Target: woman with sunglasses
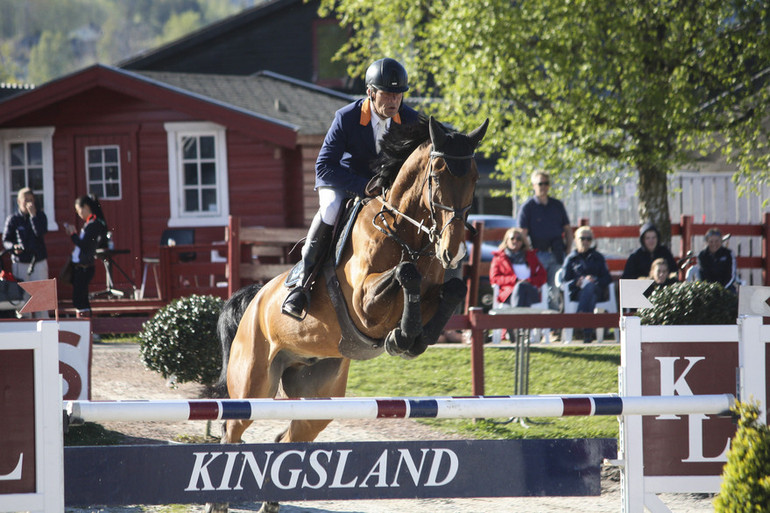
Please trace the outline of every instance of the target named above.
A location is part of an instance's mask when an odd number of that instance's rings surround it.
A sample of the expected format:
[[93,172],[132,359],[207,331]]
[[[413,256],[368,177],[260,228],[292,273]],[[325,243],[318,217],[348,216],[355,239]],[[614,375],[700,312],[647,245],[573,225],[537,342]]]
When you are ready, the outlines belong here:
[[505,303],[512,297],[511,305],[521,307],[529,306],[540,301],[540,287],[547,281],[547,274],[535,251],[530,249],[527,239],[521,228],[511,228],[506,233],[497,251],[493,252],[493,256],[490,268],[490,284],[499,285],[498,302]]
[[[576,247],[566,259],[563,268],[563,281],[569,284],[570,301],[578,301],[578,312],[584,312],[593,313],[597,302],[604,299],[608,293],[608,287],[611,282],[611,277],[604,256],[593,247],[593,234],[590,228],[586,226],[580,226],[575,233]],[[584,329],[584,342],[587,343],[595,340],[595,329]]]

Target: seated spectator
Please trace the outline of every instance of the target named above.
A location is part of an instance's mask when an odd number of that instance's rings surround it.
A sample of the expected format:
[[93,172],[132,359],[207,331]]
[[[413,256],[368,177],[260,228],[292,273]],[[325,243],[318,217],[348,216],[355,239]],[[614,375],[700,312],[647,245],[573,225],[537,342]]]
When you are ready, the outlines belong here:
[[716,282],[722,284],[725,289],[736,293],[735,283],[736,279],[736,261],[732,254],[731,250],[723,246],[722,234],[718,228],[712,228],[707,231],[705,238],[707,247],[697,255],[700,280],[710,282]]
[[498,302],[505,304],[513,295],[512,306],[525,307],[540,302],[540,289],[547,279],[547,274],[535,251],[530,249],[527,239],[520,228],[511,228],[506,232],[498,250],[493,253],[490,269],[490,284],[499,285]]
[[664,258],[659,258],[652,262],[650,273],[648,277],[654,281],[655,290],[665,287],[678,282],[676,278],[671,275],[668,264]]
[[[569,300],[578,302],[578,312],[588,312],[593,313],[597,302],[604,300],[608,297],[608,287],[611,282],[611,277],[604,256],[593,247],[593,233],[589,227],[581,226],[575,232],[576,249],[569,254],[564,264],[563,281],[569,283]],[[584,343],[595,341],[595,329],[584,329]]]
[[621,279],[632,279],[647,278],[650,274],[652,262],[659,258],[665,259],[668,265],[669,270],[676,270],[676,261],[668,248],[660,243],[660,234],[654,224],[650,223],[646,223],[641,227],[639,239],[641,246],[630,255],[626,262]]

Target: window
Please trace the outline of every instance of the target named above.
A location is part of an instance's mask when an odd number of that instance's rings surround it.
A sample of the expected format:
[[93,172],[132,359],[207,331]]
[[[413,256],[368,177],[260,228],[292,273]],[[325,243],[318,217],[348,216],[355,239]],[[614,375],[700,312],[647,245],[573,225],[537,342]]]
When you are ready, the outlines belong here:
[[90,146],[85,148],[86,156],[87,180],[87,187],[89,192],[101,199],[107,199],[116,200],[121,199],[121,177],[120,150],[119,146],[113,145],[109,146]]
[[168,123],[164,125],[168,135],[170,202],[171,217],[168,226],[213,226],[226,225],[229,211],[225,128],[213,123]]
[[18,191],[25,187],[31,188],[35,194],[37,207],[46,212],[49,224],[49,230],[56,230],[53,185],[53,156],[52,147],[53,127],[5,129],[0,130],[0,174],[2,178],[0,185],[0,206],[6,216],[17,209],[16,199]]

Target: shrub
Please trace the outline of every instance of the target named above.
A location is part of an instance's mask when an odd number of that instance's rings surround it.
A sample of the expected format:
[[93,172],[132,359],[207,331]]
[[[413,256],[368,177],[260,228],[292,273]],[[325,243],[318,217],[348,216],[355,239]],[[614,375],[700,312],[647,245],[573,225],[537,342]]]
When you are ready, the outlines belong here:
[[764,424],[758,422],[759,410],[757,406],[739,402],[733,410],[740,415],[738,427],[727,456],[727,462],[723,470],[721,490],[715,501],[715,512],[720,513],[754,512],[758,513],[770,511],[770,429]]
[[737,319],[738,305],[738,299],[736,294],[724,289],[721,284],[705,282],[685,282],[675,284],[655,290],[650,299],[654,307],[639,310],[639,315],[642,324],[655,325],[694,325],[735,324]]
[[139,336],[141,353],[145,367],[158,372],[165,378],[173,376],[177,382],[194,382],[209,386],[218,379],[221,367],[221,352],[217,335],[217,322],[223,303],[219,297],[192,295],[172,302],[157,312],[155,316],[144,323],[142,331]]

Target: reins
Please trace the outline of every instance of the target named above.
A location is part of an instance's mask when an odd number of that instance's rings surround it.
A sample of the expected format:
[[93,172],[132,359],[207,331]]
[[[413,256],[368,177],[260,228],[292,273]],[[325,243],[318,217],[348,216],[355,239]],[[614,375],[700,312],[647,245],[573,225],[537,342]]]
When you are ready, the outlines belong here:
[[[372,218],[372,223],[377,229],[400,245],[403,252],[409,256],[410,260],[414,261],[421,256],[435,256],[435,251],[426,249],[436,243],[448,226],[455,220],[460,220],[469,231],[476,232],[474,228],[465,221],[465,214],[471,209],[472,204],[462,208],[456,209],[434,201],[433,182],[432,177],[438,181],[438,176],[433,171],[433,160],[438,157],[445,159],[466,160],[473,159],[475,154],[459,156],[450,155],[437,151],[431,151],[428,167],[428,171],[419,190],[423,190],[427,181],[428,187],[431,227],[426,227],[423,221],[418,221],[396,208],[385,198],[384,193],[376,197],[384,207]],[[400,216],[428,236],[428,241],[419,249],[414,249],[397,235],[396,229],[389,224],[385,214],[390,214],[394,218]],[[437,228],[436,209],[452,212],[452,216],[439,231]],[[378,218],[383,226],[377,223]]]

